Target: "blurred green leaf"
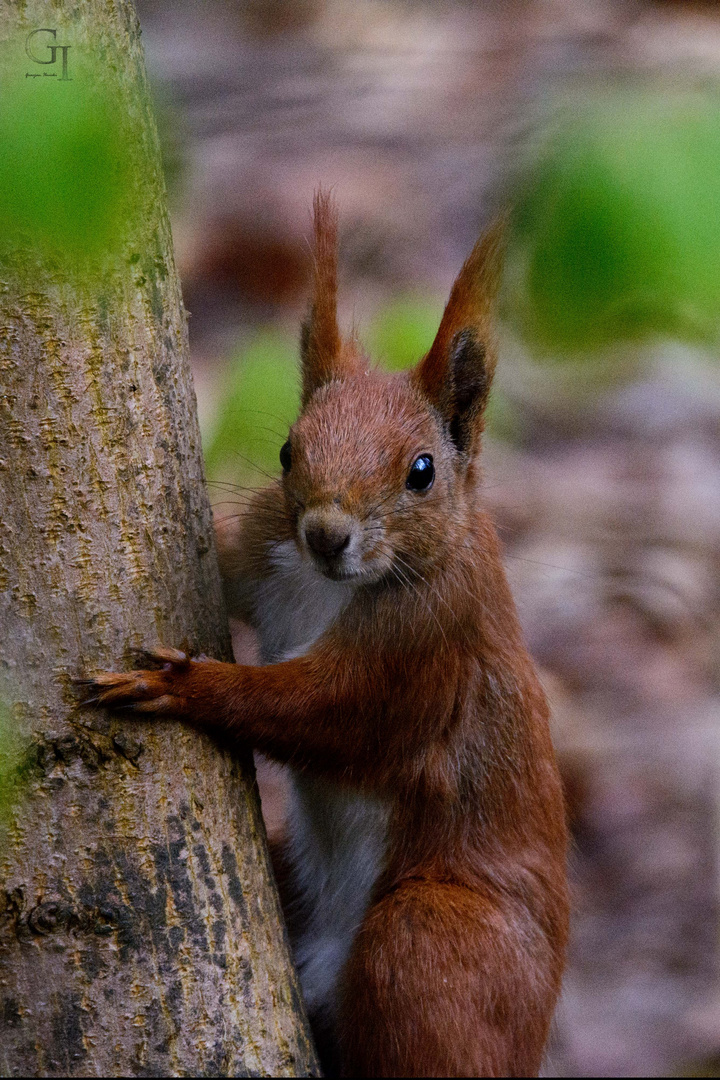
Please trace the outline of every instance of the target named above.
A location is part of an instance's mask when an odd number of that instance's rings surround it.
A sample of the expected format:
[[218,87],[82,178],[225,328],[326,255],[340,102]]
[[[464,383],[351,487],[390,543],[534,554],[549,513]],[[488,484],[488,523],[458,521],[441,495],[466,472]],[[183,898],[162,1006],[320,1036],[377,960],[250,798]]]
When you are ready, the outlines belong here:
[[550,357],[600,349],[616,341],[660,335],[705,342],[717,341],[720,318],[720,99],[712,95],[674,95],[625,90],[598,97],[564,117],[530,170],[518,200],[509,248],[505,312],[536,349]]
[[442,316],[442,306],[432,301],[402,296],[384,307],[371,325],[366,336],[371,353],[387,370],[401,370],[414,365],[426,354],[432,344]]
[[34,67],[17,43],[3,52],[0,68],[0,234],[5,240],[19,237],[55,257],[93,256],[118,248],[133,223],[138,186],[143,179],[138,174],[142,157],[120,87],[114,85],[112,65],[80,63],[81,49],[72,52],[69,81],[63,81],[52,67],[53,77],[44,77],[49,68],[36,65],[39,77],[25,77],[26,69]]
[[300,397],[296,341],[270,328],[259,332],[247,349],[230,362],[214,424],[206,439],[205,459],[209,477],[218,478],[224,464],[232,465],[232,473],[262,481],[267,475],[274,476],[279,472],[278,452],[286,439],[288,428],[298,414]]

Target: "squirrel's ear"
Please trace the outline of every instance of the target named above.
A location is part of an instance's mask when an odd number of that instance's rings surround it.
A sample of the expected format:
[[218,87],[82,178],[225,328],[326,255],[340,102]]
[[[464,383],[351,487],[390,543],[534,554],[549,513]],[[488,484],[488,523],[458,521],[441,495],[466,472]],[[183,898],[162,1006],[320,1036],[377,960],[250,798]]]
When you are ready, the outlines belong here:
[[439,411],[459,452],[471,455],[476,451],[483,424],[483,415],[489,393],[496,360],[492,323],[492,314],[499,281],[505,222],[503,217],[476,244],[454,284],[432,347],[413,374],[413,380],[425,397]]
[[337,209],[329,192],[318,189],[315,193],[313,202],[314,258],[313,294],[309,313],[302,326],[301,338],[302,402],[304,407],[316,389],[333,379],[352,374],[357,365],[353,351],[342,341],[337,324]]

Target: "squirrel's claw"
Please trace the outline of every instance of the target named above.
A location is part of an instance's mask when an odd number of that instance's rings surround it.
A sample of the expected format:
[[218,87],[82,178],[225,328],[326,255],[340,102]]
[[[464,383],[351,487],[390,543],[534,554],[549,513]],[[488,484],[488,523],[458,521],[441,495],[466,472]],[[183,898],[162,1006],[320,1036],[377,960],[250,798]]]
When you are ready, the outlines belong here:
[[79,703],[79,707],[104,707],[141,713],[148,713],[186,717],[190,716],[187,693],[193,680],[193,672],[197,671],[196,665],[218,663],[203,655],[191,659],[184,651],[159,646],[154,648],[135,650],[135,655],[146,664],[160,664],[159,668],[136,670],[124,673],[103,671],[90,678],[72,679],[73,684],[84,689],[92,695]]
[[90,707],[119,709],[166,714],[183,715],[185,711],[185,699],[172,691],[179,689],[173,685],[173,678],[177,671],[167,659],[162,670],[139,670],[126,673],[100,672],[92,679],[84,680],[84,685],[95,691],[94,695],[80,702],[80,708]]

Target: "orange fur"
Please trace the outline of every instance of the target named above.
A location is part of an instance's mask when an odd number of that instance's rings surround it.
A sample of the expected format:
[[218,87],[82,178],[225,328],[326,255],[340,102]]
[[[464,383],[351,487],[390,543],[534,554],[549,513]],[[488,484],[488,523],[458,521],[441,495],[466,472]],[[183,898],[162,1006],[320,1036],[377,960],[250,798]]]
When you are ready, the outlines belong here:
[[[370,370],[353,344],[340,342],[335,315],[335,214],[326,196],[315,201],[316,281],[313,309],[303,337],[304,410],[291,430],[292,465],[280,484],[258,495],[221,557],[236,609],[252,622],[261,623],[263,588],[275,579],[279,546],[329,580],[350,582],[347,601],[312,645],[293,658],[259,667],[197,662],[167,651],[159,655],[163,670],[97,676],[100,704],[134,704],[140,712],[171,714],[224,730],[297,769],[382,800],[389,819],[382,867],[340,977],[335,1027],[343,1076],[519,1076],[537,1074],[559,990],[567,935],[566,834],[563,801],[549,733],[546,701],[523,643],[492,523],[483,508],[478,481],[478,456],[482,419],[495,360],[490,321],[498,245],[497,235],[478,244],[454,285],[434,346],[414,373],[389,375]],[[425,492],[407,488],[408,470],[419,455],[432,455],[436,480]],[[346,550],[329,558],[310,550],[309,521],[332,543],[347,531]]]
[[302,329],[302,404],[306,405],[318,387],[341,375],[349,375],[360,368],[359,358],[352,345],[342,342],[337,323],[337,213],[329,193],[318,190],[314,198],[314,290],[310,311]]

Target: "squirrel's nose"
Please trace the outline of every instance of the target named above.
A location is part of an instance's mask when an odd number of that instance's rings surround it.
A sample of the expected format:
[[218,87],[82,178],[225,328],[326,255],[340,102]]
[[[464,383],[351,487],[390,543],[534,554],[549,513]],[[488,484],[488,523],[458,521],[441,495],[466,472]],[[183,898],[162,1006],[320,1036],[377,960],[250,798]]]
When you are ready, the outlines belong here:
[[351,532],[345,527],[329,527],[321,525],[313,525],[305,531],[306,542],[311,550],[322,557],[336,557],[348,547],[351,537]]

